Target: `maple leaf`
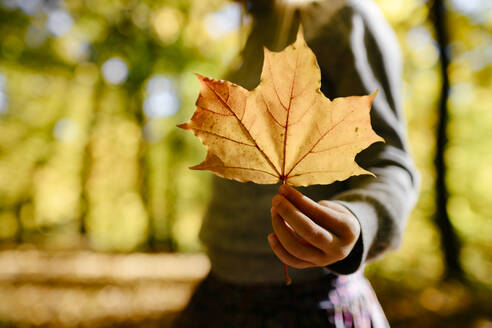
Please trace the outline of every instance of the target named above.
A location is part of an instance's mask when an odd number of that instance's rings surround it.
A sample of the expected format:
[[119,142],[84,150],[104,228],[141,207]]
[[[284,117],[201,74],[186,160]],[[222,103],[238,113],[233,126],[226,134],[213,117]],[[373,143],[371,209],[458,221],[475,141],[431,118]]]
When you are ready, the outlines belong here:
[[336,98],[332,101],[324,96],[320,90],[321,74],[314,54],[305,42],[300,28],[296,41],[281,52],[272,52],[264,47],[264,60],[260,84],[251,91],[228,81],[216,80],[197,74],[201,87],[194,114],[189,122],[179,125],[183,129],[191,130],[208,148],[206,160],[190,169],[208,170],[222,177],[244,182],[250,181],[262,184],[288,183],[295,186],[305,186],[315,184],[329,184],[337,180],[344,180],[353,175],[372,174],[359,166],[355,161],[355,155],[376,141],[385,141],[372,130],[370,119],[371,104],[376,94]]

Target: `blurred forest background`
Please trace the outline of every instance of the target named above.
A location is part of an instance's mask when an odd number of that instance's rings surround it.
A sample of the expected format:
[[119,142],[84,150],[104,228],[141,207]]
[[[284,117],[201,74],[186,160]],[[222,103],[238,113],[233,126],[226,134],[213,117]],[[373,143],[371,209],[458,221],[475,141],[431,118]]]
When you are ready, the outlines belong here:
[[[105,0],[0,0],[0,327],[163,326],[184,303],[197,280],[207,274],[208,262],[201,254],[197,234],[209,195],[210,173],[190,171],[187,167],[204,159],[205,151],[197,139],[174,127],[190,118],[199,87],[194,73],[220,78],[228,67],[237,64],[237,55],[247,35],[249,22],[238,4],[220,0]],[[397,34],[404,58],[404,102],[411,146],[422,177],[421,196],[409,222],[402,248],[366,268],[393,327],[492,327],[492,102],[492,3],[485,0],[449,0],[440,11],[441,1],[411,0],[376,0]]]

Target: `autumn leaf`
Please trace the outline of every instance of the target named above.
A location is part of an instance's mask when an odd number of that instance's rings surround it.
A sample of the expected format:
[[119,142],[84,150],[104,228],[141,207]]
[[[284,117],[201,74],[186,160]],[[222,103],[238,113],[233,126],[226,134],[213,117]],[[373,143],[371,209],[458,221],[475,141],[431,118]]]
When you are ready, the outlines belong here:
[[303,186],[315,184],[329,184],[337,180],[344,180],[353,175],[370,174],[355,162],[355,155],[376,141],[385,141],[372,130],[370,119],[370,108],[375,95],[343,97],[332,100],[325,97],[320,90],[321,74],[314,54],[307,45],[300,29],[295,42],[280,52],[272,52],[265,48],[263,68],[259,85],[251,91],[228,81],[220,81],[198,75],[201,87],[194,114],[190,121],[178,126],[191,131],[209,148],[206,158],[202,163],[190,168],[200,170],[208,170],[222,177],[243,182],[251,181],[262,184],[288,183],[295,186]]

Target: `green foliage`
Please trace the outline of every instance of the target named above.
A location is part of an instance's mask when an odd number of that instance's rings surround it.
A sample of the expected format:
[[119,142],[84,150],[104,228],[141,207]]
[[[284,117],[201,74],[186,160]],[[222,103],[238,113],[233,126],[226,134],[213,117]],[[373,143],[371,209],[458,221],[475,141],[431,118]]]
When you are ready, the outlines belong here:
[[[207,197],[208,178],[188,171],[186,167],[203,155],[193,140],[174,127],[190,115],[198,85],[192,73],[196,71],[219,76],[239,48],[237,31],[214,41],[206,31],[208,15],[224,5],[224,1],[110,1],[72,1],[66,4],[38,2],[34,9],[25,3],[11,1],[0,4],[0,34],[2,38],[0,50],[1,105],[0,112],[0,186],[1,239],[52,244],[56,234],[72,230],[71,236],[80,231],[87,237],[66,239],[56,247],[74,247],[87,240],[94,249],[129,251],[144,247],[187,250],[198,249],[197,230]],[[149,85],[156,76],[173,87],[163,97],[170,109],[145,104],[152,96]],[[116,58],[126,71],[118,80],[105,75],[105,66],[110,58]]]
[[[492,223],[490,217],[492,198],[490,191],[491,176],[490,166],[492,142],[489,128],[492,124],[490,106],[492,99],[490,75],[486,75],[492,67],[492,57],[486,53],[492,42],[490,9],[478,8],[472,13],[463,14],[458,7],[449,4],[448,19],[449,47],[451,62],[449,71],[451,86],[449,103],[450,121],[448,128],[449,142],[446,156],[448,171],[447,183],[450,194],[448,209],[453,225],[465,245],[460,258],[469,279],[492,288],[491,270],[492,264],[490,242]],[[439,280],[444,269],[441,255],[438,232],[432,222],[434,210],[434,185],[435,173],[433,163],[435,144],[436,109],[440,84],[440,78],[437,65],[439,60],[433,32],[428,20],[428,7],[421,1],[399,1],[377,0],[398,36],[404,59],[404,97],[410,144],[422,178],[420,199],[410,218],[401,249],[369,267],[368,272],[371,276],[382,275],[398,281],[403,279],[408,285],[417,284],[421,287]]]

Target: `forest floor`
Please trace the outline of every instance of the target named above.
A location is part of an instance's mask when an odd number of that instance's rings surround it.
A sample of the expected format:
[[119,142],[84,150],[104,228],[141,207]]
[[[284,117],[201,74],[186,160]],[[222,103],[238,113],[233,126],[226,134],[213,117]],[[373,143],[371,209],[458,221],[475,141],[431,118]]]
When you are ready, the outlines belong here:
[[[13,249],[0,250],[0,327],[166,327],[187,302],[195,286],[209,271],[209,262],[203,254],[134,253],[130,254],[111,254],[86,251],[42,251],[26,246]],[[418,290],[380,277],[371,277],[372,282],[392,327],[445,328],[461,327],[480,328],[492,328],[492,295],[488,292],[456,282],[448,282]]]

